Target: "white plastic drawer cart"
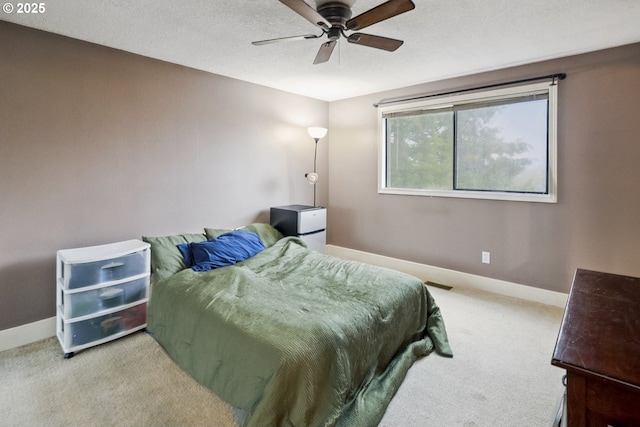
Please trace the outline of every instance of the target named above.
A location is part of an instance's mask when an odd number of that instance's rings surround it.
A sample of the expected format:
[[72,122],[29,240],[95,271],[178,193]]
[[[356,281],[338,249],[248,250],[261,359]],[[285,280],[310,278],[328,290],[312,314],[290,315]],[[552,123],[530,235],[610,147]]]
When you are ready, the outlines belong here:
[[73,357],[75,351],[107,342],[145,328],[147,324],[147,305],[149,297],[150,267],[150,244],[137,240],[129,240],[110,244],[81,248],[61,250],[57,252],[56,284],[57,290],[57,336],[63,349],[65,358]]

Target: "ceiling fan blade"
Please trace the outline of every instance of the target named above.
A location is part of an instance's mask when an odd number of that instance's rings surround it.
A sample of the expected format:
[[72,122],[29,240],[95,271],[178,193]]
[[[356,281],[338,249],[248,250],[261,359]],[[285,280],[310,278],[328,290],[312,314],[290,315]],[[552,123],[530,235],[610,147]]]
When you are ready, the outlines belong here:
[[307,34],[309,35],[304,35],[285,37],[265,40],[257,41],[252,42],[253,45],[258,46],[277,43],[282,42],[290,41],[294,41],[308,39],[312,39],[321,37],[323,35]]
[[350,35],[347,39],[347,42],[361,45],[384,50],[389,51],[394,51],[398,49],[404,42],[400,40],[378,36],[367,34],[359,33],[355,33]]
[[310,6],[303,0],[280,0],[280,2],[284,4],[297,13],[306,19],[314,25],[324,29],[328,29],[332,26],[327,20],[314,9]]
[[414,3],[410,0],[389,0],[351,19],[346,22],[346,28],[349,30],[359,30],[371,25],[408,11],[414,9],[415,7]]
[[322,44],[319,50],[313,63],[314,64],[324,63],[324,62],[328,61],[336,45],[337,41],[333,40],[335,41],[330,41]]

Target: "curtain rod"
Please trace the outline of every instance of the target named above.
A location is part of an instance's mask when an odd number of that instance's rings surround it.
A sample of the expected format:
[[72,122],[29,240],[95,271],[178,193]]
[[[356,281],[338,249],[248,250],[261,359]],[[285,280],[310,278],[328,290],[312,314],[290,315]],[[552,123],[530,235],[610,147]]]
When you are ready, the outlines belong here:
[[418,100],[441,96],[450,95],[473,91],[487,89],[504,86],[526,83],[539,80],[552,79],[551,85],[555,85],[557,80],[563,80],[567,77],[565,73],[557,73],[548,75],[524,79],[500,83],[452,91],[425,95],[419,95],[401,98],[384,99],[372,105],[377,108],[382,105],[392,104],[394,103]]

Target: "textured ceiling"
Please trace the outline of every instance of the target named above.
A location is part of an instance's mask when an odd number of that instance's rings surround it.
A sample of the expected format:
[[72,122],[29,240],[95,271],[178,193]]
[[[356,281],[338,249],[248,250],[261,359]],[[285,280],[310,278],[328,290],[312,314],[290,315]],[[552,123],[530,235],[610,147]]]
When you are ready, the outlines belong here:
[[[330,101],[458,76],[633,43],[640,42],[640,0],[414,0],[414,10],[366,28],[362,32],[405,40],[405,44],[393,53],[340,41],[328,63],[312,65],[318,48],[325,39],[303,40],[253,47],[252,41],[321,32],[317,28],[277,0],[53,0],[45,2],[45,12],[41,14],[24,14],[0,12],[0,19],[51,32],[323,100]],[[355,16],[379,4],[384,0],[344,0],[352,6]],[[310,5],[315,6],[314,0],[306,0]]]

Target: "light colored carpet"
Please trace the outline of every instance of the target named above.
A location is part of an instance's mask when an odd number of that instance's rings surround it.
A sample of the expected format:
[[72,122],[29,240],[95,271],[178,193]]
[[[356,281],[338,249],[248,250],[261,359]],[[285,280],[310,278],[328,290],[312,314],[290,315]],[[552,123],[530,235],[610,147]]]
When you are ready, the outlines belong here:
[[381,427],[455,426],[466,427],[550,427],[563,387],[561,381],[564,371],[550,364],[563,313],[562,309],[469,289],[455,288],[451,291],[429,288],[442,311],[454,355],[452,359],[430,356],[415,362],[389,407],[381,423]]
[[[561,378],[564,372],[550,363],[562,315],[561,309],[468,289],[455,288],[451,291],[429,288],[443,312],[455,358],[444,358],[434,354],[416,362],[389,407],[380,427],[501,426],[537,427],[550,425],[554,408],[562,391]],[[125,338],[77,353],[75,357],[65,361],[56,339],[52,338],[0,353],[0,426],[209,426],[224,427],[236,425],[231,408],[180,370],[148,334],[137,333]]]
[[236,426],[231,408],[208,390],[194,381],[168,358],[160,346],[146,332],[139,332],[112,342],[77,353],[73,358],[65,360],[57,338],[52,338],[0,353],[0,426],[40,426],[81,427],[96,426],[104,427],[145,426]]

